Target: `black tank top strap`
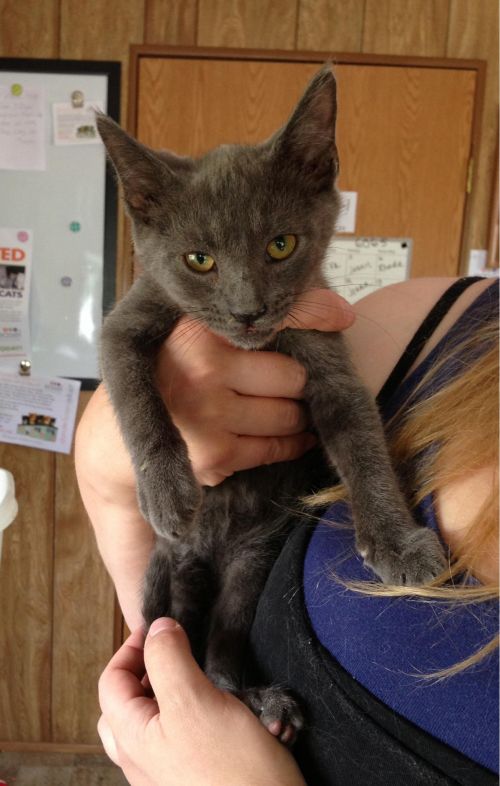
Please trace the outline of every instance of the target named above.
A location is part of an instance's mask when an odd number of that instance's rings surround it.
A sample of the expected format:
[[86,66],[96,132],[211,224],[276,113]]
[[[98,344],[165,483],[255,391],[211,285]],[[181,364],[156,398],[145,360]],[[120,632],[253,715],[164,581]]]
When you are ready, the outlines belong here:
[[399,360],[381,389],[377,397],[378,405],[382,407],[406,376],[421,351],[451,307],[465,290],[471,285],[481,280],[480,276],[474,277],[464,277],[454,282],[441,296],[421,324],[403,352]]

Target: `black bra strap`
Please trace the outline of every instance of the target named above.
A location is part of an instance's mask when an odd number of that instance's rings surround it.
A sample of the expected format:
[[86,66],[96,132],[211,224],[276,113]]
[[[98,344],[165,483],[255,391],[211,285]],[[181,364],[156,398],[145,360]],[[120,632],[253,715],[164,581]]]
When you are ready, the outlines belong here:
[[415,333],[377,396],[378,406],[383,406],[386,401],[403,380],[423,348],[451,307],[463,292],[471,285],[483,279],[479,276],[474,277],[464,277],[454,282],[443,294],[435,304]]

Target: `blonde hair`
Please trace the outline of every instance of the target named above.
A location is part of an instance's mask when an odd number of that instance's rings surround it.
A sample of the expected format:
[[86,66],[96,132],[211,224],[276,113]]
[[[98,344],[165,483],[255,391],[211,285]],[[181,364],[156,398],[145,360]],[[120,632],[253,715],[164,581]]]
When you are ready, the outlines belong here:
[[[498,467],[498,374],[499,366],[498,343],[498,325],[496,321],[482,326],[471,335],[463,335],[453,348],[441,354],[398,411],[386,425],[388,443],[395,467],[403,467],[410,477],[411,489],[407,489],[410,505],[415,507],[430,494],[438,492],[450,483],[472,472],[489,467]],[[480,555],[498,536],[498,480],[454,552],[450,566],[429,585],[416,587],[384,585],[377,582],[341,582],[352,591],[380,596],[414,596],[423,600],[462,603],[490,601],[498,596],[498,586],[468,583]],[[477,663],[498,647],[498,636],[476,652],[448,669],[425,676],[440,680]],[[343,486],[336,486],[306,499],[307,504],[322,505],[346,498]],[[446,384],[432,386],[442,367],[450,361],[467,367]],[[419,401],[415,401],[415,395],[424,388],[430,391]],[[418,461],[424,454],[426,461]]]

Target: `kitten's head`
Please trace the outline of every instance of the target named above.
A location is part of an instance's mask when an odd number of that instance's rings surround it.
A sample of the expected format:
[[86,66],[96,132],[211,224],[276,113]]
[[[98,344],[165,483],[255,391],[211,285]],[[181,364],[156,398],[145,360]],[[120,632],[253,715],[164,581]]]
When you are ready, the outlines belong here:
[[97,119],[99,131],[121,182],[128,212],[132,220],[135,248],[144,269],[182,310],[192,315],[239,347],[258,348],[267,343],[295,301],[310,287],[321,282],[320,269],[338,215],[339,199],[335,186],[338,164],[335,142],[336,96],[335,80],[329,66],[316,74],[286,125],[264,143],[254,146],[224,145],[195,160],[165,152],[155,152],[132,139],[110,119],[102,115]]

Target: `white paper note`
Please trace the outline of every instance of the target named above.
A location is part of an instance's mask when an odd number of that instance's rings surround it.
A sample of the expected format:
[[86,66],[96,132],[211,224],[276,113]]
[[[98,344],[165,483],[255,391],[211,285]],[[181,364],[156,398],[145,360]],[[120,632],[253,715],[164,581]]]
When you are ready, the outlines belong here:
[[340,191],[341,203],[341,209],[337,218],[335,231],[338,233],[354,233],[356,224],[357,199],[358,195],[357,192]]
[[403,281],[409,277],[412,246],[412,241],[408,238],[343,238],[335,236],[330,243],[325,260],[324,270],[328,284],[352,304],[362,297],[386,285]]
[[43,89],[31,87],[16,83],[11,85],[0,85],[0,169],[15,170],[46,170],[46,165],[44,131],[44,110]]
[[101,144],[101,140],[97,130],[95,108],[104,111],[104,105],[101,101],[84,102],[83,107],[75,107],[70,103],[53,103],[52,108],[53,113],[54,145],[76,145]]
[[58,452],[69,453],[71,449],[80,387],[80,381],[39,376],[25,377],[16,374],[0,372],[0,441]]
[[15,228],[0,228],[0,362],[2,357],[30,357],[31,351],[29,316],[30,288],[32,265],[32,230]]

